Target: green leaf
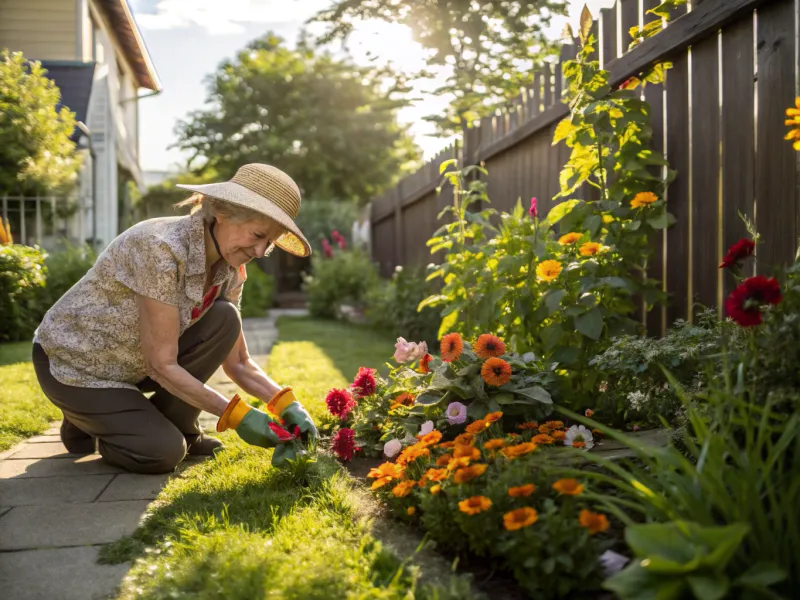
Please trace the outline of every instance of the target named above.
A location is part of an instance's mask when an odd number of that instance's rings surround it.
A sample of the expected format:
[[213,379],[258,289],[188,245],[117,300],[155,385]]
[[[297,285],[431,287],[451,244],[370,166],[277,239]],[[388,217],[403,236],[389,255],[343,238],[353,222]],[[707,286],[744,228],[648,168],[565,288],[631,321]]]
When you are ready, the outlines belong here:
[[641,567],[638,562],[634,561],[627,567],[603,582],[602,587],[614,593],[623,600],[676,600],[681,598],[686,585],[685,579],[679,578],[671,578],[650,573]]
[[615,277],[604,277],[599,280],[600,284],[608,286],[614,288],[627,289],[631,289],[631,283],[627,280],[621,277]]
[[736,580],[737,584],[750,587],[767,587],[783,581],[788,576],[787,572],[774,563],[770,562],[759,562],[751,567],[742,575]]
[[580,348],[573,346],[561,346],[553,352],[552,357],[554,361],[568,365],[573,364],[577,359],[580,352]]
[[501,392],[503,393],[496,394],[490,397],[493,399],[500,405],[513,404],[515,400],[515,398],[513,394],[509,392]]
[[573,210],[573,208],[582,203],[582,200],[572,199],[574,200],[568,200],[558,204],[549,211],[544,223],[546,225],[551,227],[560,221],[566,215]]
[[583,335],[593,340],[598,340],[602,333],[604,324],[602,314],[598,308],[594,308],[574,318],[575,327]]
[[428,392],[426,392],[416,397],[415,401],[415,405],[422,406],[433,406],[438,404],[442,400],[443,396],[435,394]]
[[587,5],[584,5],[580,17],[579,33],[580,39],[584,44],[587,40],[592,28],[593,23],[593,19]]
[[544,302],[551,316],[554,313],[559,309],[561,301],[567,295],[567,291],[563,289],[559,289],[557,290],[551,290],[546,293],[544,297]]
[[634,525],[626,528],[625,533],[625,539],[628,545],[639,558],[650,558],[657,556],[680,564],[687,563],[694,559],[696,555],[696,549],[680,529],[682,523],[671,522]]
[[552,398],[548,391],[539,386],[532,386],[526,388],[513,390],[513,394],[541,403],[548,404],[552,404]]
[[602,224],[602,219],[601,215],[595,214],[591,215],[584,220],[583,226],[589,233],[590,237],[595,238]]
[[544,343],[545,349],[549,350],[556,346],[560,341],[563,335],[564,331],[559,323],[554,323],[542,329],[540,333],[540,337]]
[[456,310],[451,313],[443,318],[438,333],[438,338],[442,339],[441,338],[449,332],[450,332],[453,327],[457,323],[460,311]]
[[674,216],[669,213],[664,209],[658,214],[647,219],[648,224],[655,229],[665,229],[677,222]]
[[724,574],[714,574],[691,575],[686,578],[696,598],[704,600],[718,600],[726,595],[730,585],[728,578],[723,575]]
[[443,161],[440,165],[439,170],[439,175],[443,174],[448,167],[456,163],[456,159],[448,159],[450,160]]
[[572,131],[574,131],[575,127],[572,123],[571,117],[566,117],[558,124],[554,132],[554,136],[553,138],[552,145],[556,145],[557,143],[567,138]]
[[424,308],[428,306],[434,306],[449,300],[448,296],[444,295],[433,295],[429,296],[420,302],[417,308],[418,313]]

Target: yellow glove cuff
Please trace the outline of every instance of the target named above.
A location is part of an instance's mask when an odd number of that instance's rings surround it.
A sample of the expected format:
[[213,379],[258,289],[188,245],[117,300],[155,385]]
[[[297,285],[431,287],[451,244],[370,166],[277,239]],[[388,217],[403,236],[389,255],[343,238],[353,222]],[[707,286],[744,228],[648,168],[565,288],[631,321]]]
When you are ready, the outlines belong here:
[[291,387],[286,387],[281,390],[271,399],[267,405],[267,409],[275,415],[280,416],[287,406],[288,406],[293,402],[297,401]]
[[237,393],[231,400],[219,420],[216,426],[217,432],[222,432],[231,428],[235,429],[239,426],[244,416],[253,408],[241,400]]

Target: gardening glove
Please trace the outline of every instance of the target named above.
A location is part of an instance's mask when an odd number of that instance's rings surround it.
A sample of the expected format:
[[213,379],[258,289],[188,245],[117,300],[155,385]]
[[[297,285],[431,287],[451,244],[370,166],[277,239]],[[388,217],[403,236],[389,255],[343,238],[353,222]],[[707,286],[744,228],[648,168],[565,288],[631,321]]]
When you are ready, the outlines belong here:
[[[294,450],[294,440],[300,433],[299,429],[295,430],[296,436],[282,427],[277,420],[270,415],[252,407],[243,402],[237,394],[232,399],[217,423],[216,430],[220,432],[233,428],[242,439],[249,444],[266,448],[281,448],[288,445]],[[281,450],[279,463],[283,464],[287,458],[294,458],[296,453],[285,450]],[[276,461],[273,454],[273,465]]]
[[318,432],[313,420],[309,414],[305,409],[297,400],[293,392],[291,387],[286,387],[281,390],[271,399],[267,405],[267,409],[273,414],[278,416],[291,432],[295,432],[295,428],[299,428],[300,436],[305,440],[316,443],[318,436]]

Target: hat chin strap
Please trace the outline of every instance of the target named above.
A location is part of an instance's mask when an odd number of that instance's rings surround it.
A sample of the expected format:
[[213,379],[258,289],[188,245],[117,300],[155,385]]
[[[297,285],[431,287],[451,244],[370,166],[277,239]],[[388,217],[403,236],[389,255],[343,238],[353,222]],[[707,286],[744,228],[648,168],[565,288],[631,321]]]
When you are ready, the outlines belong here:
[[216,217],[209,226],[209,232],[216,251],[221,259],[226,262],[222,254],[218,243],[216,238],[214,234],[214,229],[216,222]]

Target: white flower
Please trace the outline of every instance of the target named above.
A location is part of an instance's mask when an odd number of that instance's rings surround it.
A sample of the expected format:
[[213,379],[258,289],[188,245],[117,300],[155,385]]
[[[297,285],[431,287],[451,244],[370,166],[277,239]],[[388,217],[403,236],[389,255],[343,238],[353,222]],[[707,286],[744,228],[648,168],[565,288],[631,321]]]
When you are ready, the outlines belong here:
[[421,425],[419,436],[426,435],[432,431],[433,431],[434,427],[434,423],[430,420],[425,422]]
[[622,570],[626,563],[629,562],[629,558],[610,550],[608,550],[599,556],[599,560],[604,569],[604,573],[606,576],[610,576]]
[[585,446],[578,446],[586,449],[587,450],[593,447],[594,443],[592,433],[584,425],[573,425],[567,430],[564,441],[564,445],[575,447],[575,442],[582,442]]
[[523,361],[527,363],[532,362],[536,359],[536,355],[532,352],[528,352],[522,355],[522,357]]
[[389,458],[396,456],[402,449],[402,445],[400,441],[396,439],[393,439],[385,443],[383,450],[384,454]]
[[632,410],[637,411],[641,411],[644,407],[645,403],[649,400],[648,396],[642,392],[637,390],[628,394],[627,399],[629,403]]

